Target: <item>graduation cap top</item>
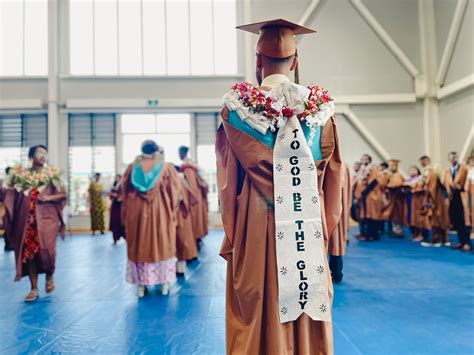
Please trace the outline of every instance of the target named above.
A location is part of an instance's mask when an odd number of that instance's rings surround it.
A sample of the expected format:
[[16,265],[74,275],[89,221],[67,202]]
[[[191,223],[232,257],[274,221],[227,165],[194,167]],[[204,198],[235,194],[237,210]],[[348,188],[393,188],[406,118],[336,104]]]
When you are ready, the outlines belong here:
[[296,52],[296,45],[295,36],[298,35],[307,34],[317,32],[314,30],[283,19],[275,19],[256,23],[238,26],[237,28],[242,30],[260,35],[257,45],[257,51],[266,56],[274,58],[285,58],[294,55]]

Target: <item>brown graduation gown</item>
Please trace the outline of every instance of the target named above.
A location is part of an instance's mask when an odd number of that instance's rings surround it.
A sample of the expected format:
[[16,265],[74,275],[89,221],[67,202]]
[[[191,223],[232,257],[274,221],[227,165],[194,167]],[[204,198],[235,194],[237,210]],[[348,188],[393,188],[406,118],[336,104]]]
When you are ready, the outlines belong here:
[[[333,354],[333,343],[332,324],[328,322],[313,321],[304,313],[296,321],[280,324],[279,315],[275,230],[273,172],[273,150],[257,140],[227,123],[228,112],[225,108],[222,113],[223,123],[218,131],[216,145],[217,167],[217,178],[225,236],[220,254],[227,260],[226,301],[226,341],[228,354]],[[335,118],[331,118],[322,129],[321,146],[323,160],[316,161],[324,232],[326,243],[339,221],[341,214],[340,159],[338,139]],[[329,272],[327,274],[330,287],[329,296],[332,301],[332,284]],[[326,270],[329,270],[326,259]]]
[[[39,273],[53,274],[55,270],[56,250],[56,240],[59,233],[64,238],[65,227],[62,217],[62,212],[66,204],[66,197],[65,199],[55,202],[48,202],[42,203],[38,201],[36,205],[36,214],[38,231],[40,244],[40,248],[34,259],[37,263]],[[7,189],[5,196],[5,203],[8,229],[8,233],[15,249],[16,273],[15,281],[19,281],[24,276],[28,276],[28,270],[22,262],[23,247],[30,202],[30,195],[26,196],[23,192],[18,192],[13,189]],[[42,193],[45,195],[53,195],[63,191],[58,191],[52,185],[46,187]]]
[[198,251],[194,234],[190,211],[193,205],[197,203],[195,196],[191,192],[184,178],[179,177],[178,184],[180,195],[180,200],[177,218],[177,229],[176,234],[177,242],[177,256],[178,260],[190,260],[196,258],[198,255]]
[[[454,228],[464,227],[470,225],[469,202],[469,192],[465,189],[466,185],[469,168],[466,164],[461,164],[453,180],[450,169],[445,172],[445,178],[450,190],[451,201],[450,202],[450,209],[451,223]],[[457,197],[461,201],[454,201]],[[452,191],[457,188],[458,192]],[[459,197],[455,196],[459,193]]]
[[428,192],[429,202],[432,208],[431,223],[432,227],[437,228],[444,230],[448,229],[450,225],[449,214],[449,200],[447,197],[447,192],[448,190],[445,186],[444,188],[446,192],[443,196],[443,184],[441,179],[437,175],[434,169],[428,168],[426,171],[426,188]]
[[425,182],[423,178],[415,182],[406,184],[410,189],[411,195],[410,226],[418,228],[427,230],[431,229],[430,219],[432,213],[431,209],[427,207],[428,197],[427,192],[425,188]]
[[368,186],[375,180],[379,181],[375,186],[367,195],[364,203],[362,203],[361,210],[361,218],[375,220],[380,221],[384,219],[383,212],[384,208],[383,189],[386,183],[387,175],[380,171],[380,169],[374,165],[369,168],[369,171],[366,180],[366,185],[364,186]]
[[349,226],[351,204],[352,196],[352,183],[349,169],[347,165],[343,163],[341,171],[341,198],[342,212],[340,220],[337,226],[328,241],[328,254],[336,256],[344,256],[346,252]]
[[404,178],[398,171],[389,176],[387,183],[385,186],[387,193],[388,203],[384,211],[384,219],[390,220],[401,225],[406,225],[407,223],[406,219],[407,215],[407,211],[406,196],[403,190]]
[[191,219],[192,219],[194,235],[197,240],[207,235],[207,201],[204,196],[203,191],[204,186],[202,178],[199,176],[197,167],[189,161],[186,161],[181,167],[180,171],[183,173],[191,191],[196,198],[198,202],[191,207]]
[[134,164],[130,165],[124,175],[122,189],[123,193],[122,212],[122,217],[127,238],[128,260],[138,263],[156,263],[176,257],[176,235],[177,213],[179,198],[178,176],[174,164],[164,163],[159,177],[152,189],[144,193],[140,192],[133,187],[131,181],[131,174]]

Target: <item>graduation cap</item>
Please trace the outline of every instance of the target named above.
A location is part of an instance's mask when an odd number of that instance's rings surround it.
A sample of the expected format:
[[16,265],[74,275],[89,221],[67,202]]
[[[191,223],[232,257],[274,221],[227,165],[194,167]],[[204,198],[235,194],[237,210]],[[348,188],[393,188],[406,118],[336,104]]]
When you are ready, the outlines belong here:
[[238,26],[238,29],[260,35],[257,45],[257,51],[266,56],[273,58],[286,58],[296,54],[296,43],[295,36],[306,34],[314,33],[317,31],[286,20],[282,19],[277,19]]

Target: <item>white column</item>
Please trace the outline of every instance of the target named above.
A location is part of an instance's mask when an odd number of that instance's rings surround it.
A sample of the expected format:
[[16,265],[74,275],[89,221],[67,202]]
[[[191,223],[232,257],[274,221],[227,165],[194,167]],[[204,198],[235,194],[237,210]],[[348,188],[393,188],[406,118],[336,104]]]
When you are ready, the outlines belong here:
[[437,66],[437,59],[433,0],[418,0],[419,8],[420,38],[421,59],[422,69],[426,86],[426,93],[423,99],[423,121],[424,143],[424,154],[430,155],[434,163],[441,164],[441,151],[440,146],[441,140],[440,129],[439,106],[437,98],[437,92],[438,88],[436,84]]
[[59,165],[59,155],[60,151],[59,136],[59,122],[58,99],[58,0],[49,0],[48,3],[48,140],[49,160],[52,165]]

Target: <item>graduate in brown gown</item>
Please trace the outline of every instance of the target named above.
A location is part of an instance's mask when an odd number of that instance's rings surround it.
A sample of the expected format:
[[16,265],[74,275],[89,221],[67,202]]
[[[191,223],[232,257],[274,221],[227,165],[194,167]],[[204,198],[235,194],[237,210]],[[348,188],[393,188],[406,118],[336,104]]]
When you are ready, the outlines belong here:
[[[260,119],[244,119],[239,115],[253,112],[239,100],[234,107],[229,96],[221,115],[222,123],[218,130],[216,144],[217,168],[217,179],[225,236],[220,254],[227,260],[226,301],[226,345],[228,354],[333,354],[333,336],[331,323],[312,319],[306,314],[302,314],[295,320],[281,324],[280,317],[286,310],[283,306],[280,310],[277,259],[277,238],[276,233],[275,206],[274,193],[274,173],[273,158],[273,148],[283,136],[278,136],[267,126],[261,131]],[[295,33],[309,33],[307,29],[283,20],[267,22],[238,27],[260,35],[256,54],[257,81],[261,86],[255,90],[261,93],[277,92],[282,88],[292,87],[300,90],[304,88],[291,83],[288,76],[297,66]],[[320,129],[320,140],[312,144],[314,164],[309,164],[318,176],[319,200],[314,199],[313,203],[319,202],[321,206],[323,237],[325,243],[333,233],[341,217],[341,165],[336,120],[332,115]],[[331,273],[324,272],[324,277],[329,283],[328,297],[332,301]],[[324,263],[320,272],[328,269],[327,254],[323,253]],[[331,307],[321,306],[321,312],[330,312]],[[247,84],[241,83],[234,86],[246,88]]]
[[109,228],[112,233],[113,237],[113,245],[116,245],[120,238],[125,238],[125,230],[124,226],[122,222],[121,211],[123,196],[121,185],[122,185],[122,176],[119,174],[117,174],[110,192],[109,193],[109,197],[111,201],[110,213],[110,217]]
[[468,175],[466,183],[466,187],[465,189],[469,192],[468,197],[469,202],[468,207],[469,205],[469,211],[471,226],[471,234],[472,232],[472,228],[474,228],[474,156],[470,156],[467,161],[467,162],[469,169]]
[[123,192],[122,217],[127,238],[127,252],[128,258],[126,276],[127,282],[137,285],[138,297],[144,297],[146,290],[146,286],[162,285],[162,294],[166,296],[169,292],[169,285],[176,281],[176,236],[177,214],[179,198],[178,176],[174,165],[164,161],[164,152],[154,141],[148,140],[142,144],[142,154],[127,169],[123,178],[122,188]]
[[410,166],[409,171],[409,178],[405,181],[404,185],[407,189],[408,195],[408,223],[413,236],[411,239],[414,242],[420,242],[428,239],[431,228],[430,218],[432,212],[429,203],[427,191],[425,187],[425,181],[419,169],[415,166]]
[[206,183],[199,174],[199,168],[192,160],[188,158],[188,154],[189,148],[182,145],[179,149],[179,154],[180,158],[183,162],[180,167],[180,172],[183,173],[186,180],[193,194],[197,198],[197,203],[191,206],[191,216],[195,238],[198,240],[207,235],[208,233],[208,217],[207,194],[207,190],[208,188]]
[[423,175],[425,182],[426,189],[428,194],[429,206],[432,210],[431,214],[432,238],[431,242],[421,242],[421,245],[425,247],[431,247],[452,246],[449,240],[448,231],[450,225],[449,212],[449,207],[448,190],[442,178],[442,173],[441,169],[432,166],[431,159],[427,156],[422,156],[419,160],[421,165],[423,168]]
[[392,224],[392,230],[389,236],[395,238],[403,238],[403,226],[406,225],[406,197],[403,191],[404,178],[399,171],[399,160],[392,159],[388,161],[389,169],[388,179],[385,188],[387,193],[388,203],[384,211],[385,218],[389,220]]
[[348,242],[348,233],[349,229],[350,213],[352,194],[352,189],[351,178],[349,168],[346,164],[343,164],[341,171],[341,198],[342,212],[340,220],[332,235],[329,239],[328,244],[329,264],[333,281],[336,285],[341,282],[343,278],[343,261],[342,257],[346,254],[346,250]]
[[469,193],[466,189],[467,179],[469,169],[467,164],[459,164],[459,158],[457,152],[452,152],[448,154],[448,159],[451,164],[448,172],[446,172],[445,177],[450,190],[450,202],[449,211],[452,228],[458,233],[458,243],[451,249],[460,249],[463,251],[471,251],[472,248],[470,239],[471,223],[469,209]]
[[[10,237],[9,236],[7,223],[6,208],[4,204],[4,201],[6,193],[6,187],[4,187],[4,180],[0,179],[0,226],[3,230],[4,246],[4,251],[14,251],[14,247]],[[5,170],[5,176],[6,178],[11,170],[11,167],[7,167]]]
[[383,230],[383,223],[384,219],[383,212],[384,206],[383,187],[386,183],[387,175],[382,172],[379,167],[371,163],[373,159],[367,154],[362,157],[363,167],[358,182],[356,195],[361,201],[360,217],[365,225],[364,230],[364,235],[358,240],[365,241],[372,241],[380,239],[380,231]]
[[198,252],[196,241],[194,236],[192,219],[191,218],[191,208],[199,201],[192,193],[182,173],[180,173],[178,183],[180,198],[179,207],[177,217],[176,243],[177,253],[177,274],[180,276],[184,276],[186,269],[186,262],[197,258]]
[[16,273],[15,281],[20,281],[23,276],[28,276],[31,284],[31,292],[26,296],[25,301],[30,302],[34,301],[39,297],[38,280],[38,274],[46,273],[46,284],[45,289],[46,293],[51,293],[55,288],[54,276],[56,253],[56,241],[58,234],[64,235],[64,224],[62,218],[62,212],[66,204],[66,191],[60,177],[59,169],[47,166],[48,154],[46,147],[41,145],[30,148],[28,156],[32,164],[31,169],[13,168],[10,174],[11,182],[18,176],[37,176],[45,184],[25,185],[29,189],[20,191],[12,186],[6,191],[5,204],[7,211],[7,217],[8,231],[15,247]]

